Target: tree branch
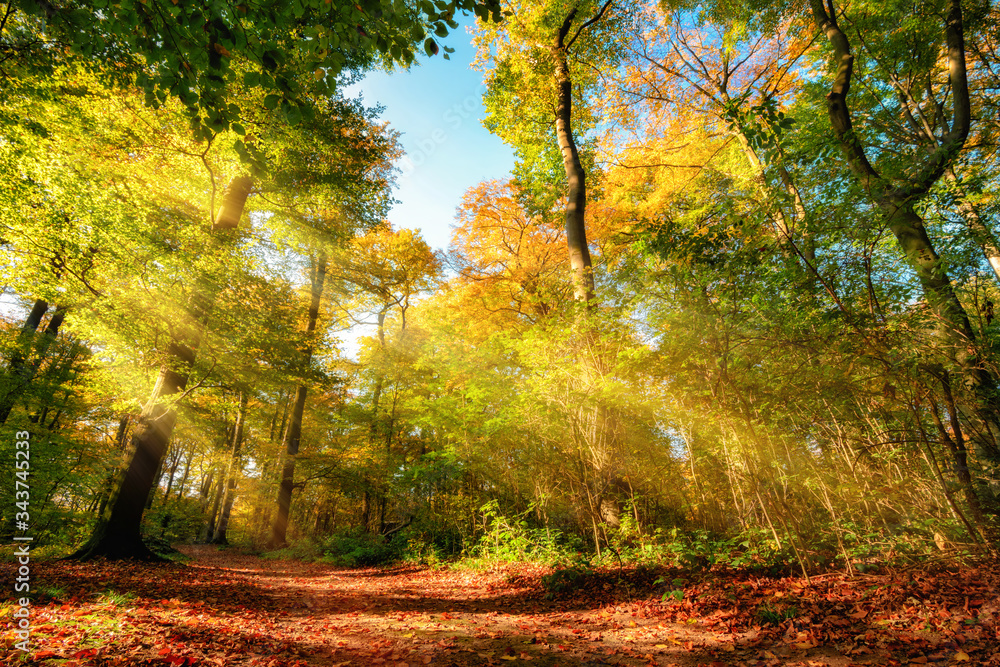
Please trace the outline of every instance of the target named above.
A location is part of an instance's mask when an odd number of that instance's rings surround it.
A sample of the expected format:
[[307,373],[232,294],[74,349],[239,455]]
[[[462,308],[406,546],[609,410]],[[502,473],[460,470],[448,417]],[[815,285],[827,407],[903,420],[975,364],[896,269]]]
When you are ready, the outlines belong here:
[[[567,50],[572,46],[584,30],[601,20],[601,19],[614,0],[607,0],[597,14],[580,26],[569,41],[564,45]],[[575,15],[576,9],[574,8],[567,20],[568,22]],[[561,38],[565,38],[565,33],[561,32]],[[566,27],[568,33],[568,24]]]

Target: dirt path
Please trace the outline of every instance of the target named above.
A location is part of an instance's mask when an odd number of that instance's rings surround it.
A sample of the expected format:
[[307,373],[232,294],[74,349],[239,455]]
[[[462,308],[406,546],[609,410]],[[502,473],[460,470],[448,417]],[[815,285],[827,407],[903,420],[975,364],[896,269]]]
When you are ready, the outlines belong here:
[[[567,664],[606,665],[662,664],[691,665],[710,664],[718,653],[726,653],[718,636],[688,625],[662,622],[636,604],[589,608],[538,599],[537,591],[502,574],[457,573],[404,566],[386,570],[340,570],[313,566],[250,559],[238,571],[265,591],[273,602],[279,632],[298,643],[311,664],[480,665],[530,662],[540,666]],[[189,551],[199,566],[233,570],[233,557],[203,548]]]
[[[409,567],[349,570],[221,552],[212,547],[186,547],[189,564],[158,566],[114,563],[49,563],[36,566],[31,639],[33,662],[56,665],[200,665],[296,667],[343,665],[604,665],[749,666],[800,665],[804,667],[919,664],[960,665],[991,664],[998,645],[993,613],[1000,613],[1000,602],[984,596],[996,588],[976,571],[935,579],[914,580],[913,592],[886,579],[850,580],[833,577],[806,585],[795,579],[757,579],[733,574],[702,580],[675,578],[676,599],[661,600],[652,577],[632,576],[631,585],[608,573],[576,581],[577,587],[549,601],[538,581],[540,570],[520,570],[488,574]],[[5,631],[0,664],[18,664],[22,654],[14,649],[9,601],[4,606]],[[926,591],[923,603],[913,596]]]

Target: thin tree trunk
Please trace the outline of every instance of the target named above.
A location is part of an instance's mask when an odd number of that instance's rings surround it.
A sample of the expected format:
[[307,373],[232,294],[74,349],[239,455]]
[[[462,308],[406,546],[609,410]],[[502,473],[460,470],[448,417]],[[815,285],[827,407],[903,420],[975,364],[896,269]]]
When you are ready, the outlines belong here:
[[211,541],[215,544],[228,544],[227,533],[231,511],[234,503],[237,478],[241,471],[240,458],[245,429],[245,423],[248,400],[248,394],[244,389],[240,394],[239,407],[232,440],[232,453],[226,491],[221,516]]
[[193,457],[193,455],[189,455],[186,460],[184,470],[180,482],[179,481],[176,497],[179,501],[183,496],[190,470]]
[[940,418],[936,404],[931,403],[931,414],[942,440],[952,455],[952,468],[959,481],[974,521],[982,534],[985,534],[989,526],[983,507],[977,494],[968,461],[968,453],[965,443],[965,438],[961,428],[950,384],[950,380],[946,374],[941,380],[952,433],[949,435]]
[[[307,386],[299,385],[296,389],[294,405],[285,439],[286,459],[282,469],[282,474],[277,502],[277,511],[269,544],[270,548],[280,548],[287,545],[287,532],[294,481],[295,458],[298,453],[301,435],[302,421],[307,393]],[[311,297],[306,334],[306,347],[302,356],[302,367],[304,372],[311,362],[313,347],[312,339],[317,324],[327,265],[327,256],[322,250],[313,263]]]
[[210,471],[206,478],[202,480],[199,491],[199,506],[201,511],[203,512],[207,510],[209,500],[212,487],[217,469],[213,467]]
[[[938,481],[947,502],[954,517],[962,522],[971,538],[978,543],[984,541],[980,528],[975,527],[968,519],[958,506],[937,462],[933,449],[922,423],[916,407],[911,404],[911,409],[914,414],[916,424],[925,448],[922,452],[924,458],[928,465],[929,469]],[[938,415],[933,414],[940,435],[946,435]],[[936,406],[932,402],[932,408],[936,410]]]
[[180,466],[181,456],[179,452],[176,452],[176,456],[173,457],[173,461],[169,469],[168,480],[164,495],[163,504],[166,508],[173,485],[177,470]]
[[200,541],[204,543],[209,542],[210,537],[214,535],[216,522],[219,512],[222,499],[226,486],[226,478],[220,475],[215,491],[215,495],[211,511],[204,524],[202,530],[200,537]]

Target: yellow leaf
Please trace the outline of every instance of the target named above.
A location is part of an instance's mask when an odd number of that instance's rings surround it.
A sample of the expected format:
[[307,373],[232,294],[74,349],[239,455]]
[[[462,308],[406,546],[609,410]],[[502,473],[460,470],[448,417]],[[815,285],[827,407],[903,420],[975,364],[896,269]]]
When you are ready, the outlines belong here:
[[954,656],[953,655],[953,660],[960,662],[966,662],[970,661],[970,657],[966,652],[960,650],[960,651],[956,652]]

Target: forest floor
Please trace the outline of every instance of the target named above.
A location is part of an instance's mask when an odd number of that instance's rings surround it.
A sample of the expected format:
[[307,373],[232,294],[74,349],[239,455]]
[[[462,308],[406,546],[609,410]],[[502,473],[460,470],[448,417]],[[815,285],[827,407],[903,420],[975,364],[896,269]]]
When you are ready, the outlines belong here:
[[[416,666],[425,665],[591,665],[762,666],[787,665],[845,667],[852,665],[1000,665],[998,629],[1000,618],[1000,570],[995,564],[914,569],[873,575],[770,578],[726,570],[601,571],[578,578],[549,600],[541,578],[548,570],[523,565],[489,573],[405,566],[382,569],[342,569],[293,561],[268,560],[205,546],[183,547],[191,560],[185,564],[32,562],[31,653],[25,654],[14,648],[12,585],[3,601],[0,664],[91,665],[318,667],[357,665]],[[14,581],[14,565],[0,565],[3,581]]]

